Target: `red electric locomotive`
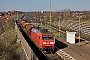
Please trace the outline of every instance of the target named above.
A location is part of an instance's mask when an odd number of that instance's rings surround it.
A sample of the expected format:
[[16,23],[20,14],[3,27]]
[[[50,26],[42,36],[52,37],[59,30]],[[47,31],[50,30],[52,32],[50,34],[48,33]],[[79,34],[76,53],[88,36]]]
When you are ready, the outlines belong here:
[[52,33],[46,29],[43,29],[39,27],[34,26],[34,25],[21,20],[19,20],[19,22],[20,26],[29,38],[34,42],[37,47],[44,51],[54,52],[52,51],[54,51],[55,39],[53,33]]
[[43,50],[47,50],[51,52],[52,51],[54,50],[55,40],[54,36],[51,32],[46,29],[38,28],[33,28],[31,31],[31,37],[32,39],[39,48]]

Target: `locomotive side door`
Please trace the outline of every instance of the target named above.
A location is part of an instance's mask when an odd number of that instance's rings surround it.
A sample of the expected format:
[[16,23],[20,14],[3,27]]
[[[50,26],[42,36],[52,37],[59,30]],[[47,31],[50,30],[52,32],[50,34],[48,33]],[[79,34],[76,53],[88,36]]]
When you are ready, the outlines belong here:
[[42,47],[42,34],[39,34],[38,44],[41,49]]

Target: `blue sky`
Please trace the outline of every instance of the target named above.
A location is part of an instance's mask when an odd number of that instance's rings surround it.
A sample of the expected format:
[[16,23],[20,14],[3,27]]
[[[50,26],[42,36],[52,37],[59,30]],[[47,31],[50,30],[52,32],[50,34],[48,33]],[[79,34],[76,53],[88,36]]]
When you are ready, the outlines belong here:
[[10,11],[14,10],[27,11],[38,11],[36,10],[43,11],[41,10],[45,11],[49,11],[50,9],[50,1],[51,1],[51,7],[52,5],[51,10],[55,11],[56,10],[63,10],[67,8],[71,9],[72,10],[90,10],[90,0],[5,0],[1,0],[0,3],[0,11]]

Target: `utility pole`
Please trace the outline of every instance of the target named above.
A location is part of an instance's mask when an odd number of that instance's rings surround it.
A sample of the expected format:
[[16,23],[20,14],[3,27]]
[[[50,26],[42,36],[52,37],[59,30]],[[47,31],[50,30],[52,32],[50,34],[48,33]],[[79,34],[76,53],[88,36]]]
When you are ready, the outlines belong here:
[[59,17],[59,38],[60,36],[61,38],[60,33],[61,29],[60,31],[61,25],[61,17]]
[[78,29],[79,36],[78,34],[79,42],[79,47],[80,45],[80,41],[81,35],[80,37],[81,32],[80,25],[80,20],[82,16],[80,14],[82,13],[78,13],[78,16],[77,16],[79,19],[79,31]]
[[44,16],[45,28],[46,30],[46,20],[45,17],[47,16]]
[[[51,0],[50,2],[50,28],[51,26]],[[50,30],[51,32],[51,29]]]

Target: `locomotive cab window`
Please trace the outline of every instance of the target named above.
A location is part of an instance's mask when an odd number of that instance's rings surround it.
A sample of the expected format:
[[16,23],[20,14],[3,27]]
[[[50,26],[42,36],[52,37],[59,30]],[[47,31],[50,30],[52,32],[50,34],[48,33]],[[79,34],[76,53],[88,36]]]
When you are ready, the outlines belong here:
[[53,36],[42,36],[42,40],[52,40],[53,38]]

